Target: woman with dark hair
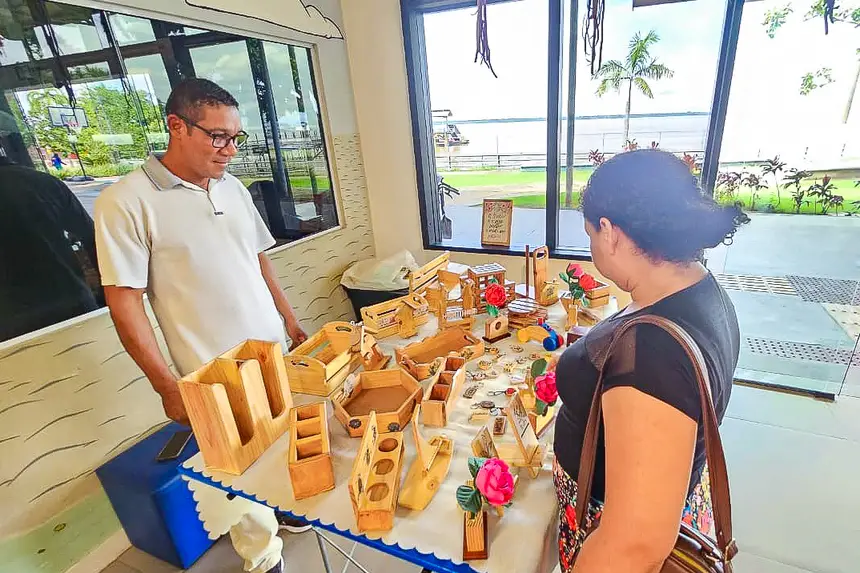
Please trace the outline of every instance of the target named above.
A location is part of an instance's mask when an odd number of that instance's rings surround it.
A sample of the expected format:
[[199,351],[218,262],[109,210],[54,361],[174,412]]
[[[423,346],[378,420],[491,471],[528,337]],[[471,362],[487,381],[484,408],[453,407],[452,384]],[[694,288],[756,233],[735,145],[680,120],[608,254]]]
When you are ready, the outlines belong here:
[[[559,547],[562,570],[579,573],[656,572],[672,550],[682,519],[704,534],[711,534],[712,516],[698,388],[692,364],[681,346],[664,329],[648,324],[635,324],[624,334],[606,363],[602,391],[603,419],[587,521],[581,530],[575,516],[578,471],[589,408],[597,384],[598,366],[615,331],[629,319],[646,313],[670,319],[687,331],[699,346],[707,364],[715,407],[720,422],[726,410],[739,350],[739,331],[735,311],[728,296],[701,262],[704,249],[728,242],[746,217],[738,208],[721,206],[703,194],[686,164],[671,154],[656,150],[639,150],[615,156],[593,172],[582,196],[582,210],[595,266],[600,273],[632,296],[631,305],[600,323],[563,353],[555,369],[562,403],[556,424],[554,478],[560,506]],[[598,518],[601,526],[585,539],[585,530]]]

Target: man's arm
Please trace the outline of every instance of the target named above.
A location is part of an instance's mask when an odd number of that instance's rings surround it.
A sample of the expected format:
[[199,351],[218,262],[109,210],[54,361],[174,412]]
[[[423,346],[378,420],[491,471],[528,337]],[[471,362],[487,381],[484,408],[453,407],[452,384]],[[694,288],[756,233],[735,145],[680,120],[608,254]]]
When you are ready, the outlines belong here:
[[112,286],[104,286],[105,298],[122,345],[149,380],[153,388],[161,397],[166,415],[173,420],[188,425],[188,418],[176,383],[177,378],[171,371],[159,348],[153,329],[144,308],[143,299],[144,289]]
[[259,257],[260,265],[262,274],[275,303],[278,312],[283,316],[288,334],[292,340],[293,348],[306,340],[307,336],[300,326],[293,310],[281,288],[271,262],[265,252],[259,252]]

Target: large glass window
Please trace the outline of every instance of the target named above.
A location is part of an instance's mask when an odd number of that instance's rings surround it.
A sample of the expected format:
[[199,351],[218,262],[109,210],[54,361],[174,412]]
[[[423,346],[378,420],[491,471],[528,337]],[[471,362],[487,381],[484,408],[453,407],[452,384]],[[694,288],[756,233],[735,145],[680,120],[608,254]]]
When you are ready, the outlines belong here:
[[525,0],[490,7],[488,18],[492,33],[489,37],[493,70],[475,63],[475,8],[428,13],[423,18],[429,92],[432,119],[438,199],[444,207],[442,245],[480,247],[482,203],[483,199],[511,199],[515,202],[510,245],[522,249],[525,244],[537,245],[545,242],[545,213],[547,150],[547,55],[548,3],[543,0]]
[[[243,127],[252,137],[227,169],[247,185],[261,214],[280,245],[338,225],[338,220],[310,49],[195,28],[173,23],[39,0],[24,4],[11,0],[0,0],[0,158],[62,179],[86,212],[90,213],[100,191],[141,164],[151,152],[166,151],[169,139],[166,128],[165,105],[173,85],[189,77],[204,77],[222,85],[237,98]],[[86,259],[91,247],[67,232],[69,247],[94,295],[87,305],[71,304],[65,312],[45,312],[34,304],[29,327],[21,332],[3,332],[2,340],[87,311],[101,300],[95,261]],[[7,310],[15,303],[11,282],[27,276],[27,269],[0,271],[0,300],[0,308]],[[16,248],[11,244],[0,244],[0,250]]]
[[[722,203],[741,203],[752,220],[710,265],[730,294],[738,313],[743,338],[737,378],[831,395],[839,393],[853,359],[858,333],[860,272],[854,263],[860,255],[855,237],[860,233],[860,218],[853,216],[860,205],[860,126],[858,28],[860,10],[837,5],[835,18],[825,36],[820,3],[766,0],[744,5],[715,192]],[[860,397],[860,386],[852,375],[844,392]]]

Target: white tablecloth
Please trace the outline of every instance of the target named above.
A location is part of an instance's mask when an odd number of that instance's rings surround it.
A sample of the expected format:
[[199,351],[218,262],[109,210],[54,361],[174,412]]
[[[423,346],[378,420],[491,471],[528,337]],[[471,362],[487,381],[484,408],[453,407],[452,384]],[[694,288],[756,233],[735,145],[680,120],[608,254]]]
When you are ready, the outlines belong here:
[[[493,366],[500,374],[498,378],[485,381],[472,400],[459,396],[446,428],[421,427],[425,438],[441,433],[453,438],[455,450],[449,474],[428,507],[420,512],[397,508],[394,529],[388,532],[366,532],[368,539],[380,539],[387,544],[434,554],[438,558],[462,563],[463,513],[456,502],[455,490],[470,477],[466,462],[471,453],[471,442],[483,423],[468,422],[472,404],[482,400],[491,400],[502,407],[508,399],[503,396],[490,397],[488,391],[509,388],[509,376],[503,372],[500,363],[544,351],[538,342],[523,343],[524,352],[515,353],[509,348],[517,343],[514,331],[513,336],[496,344],[505,355]],[[330,402],[327,408],[336,483],[336,490],[301,501],[294,500],[287,465],[288,435],[281,436],[241,477],[205,469],[201,454],[194,455],[184,465],[194,473],[254,497],[267,505],[359,535],[349,497],[347,482],[360,440],[350,438],[341,424],[333,416]],[[513,504],[500,519],[491,511],[489,522],[489,558],[485,561],[470,561],[470,567],[481,572],[491,571],[540,572],[552,570],[556,563],[546,558],[554,552],[545,550],[546,536],[555,536],[557,508],[551,473],[553,431],[548,431],[542,439],[548,450],[541,474],[533,480],[525,469],[519,470],[519,481]],[[192,479],[190,483],[205,528],[213,538],[226,533],[238,520],[250,502],[239,498],[227,502],[224,492]],[[405,341],[395,336],[379,342],[382,351],[393,356],[389,367],[394,367],[393,348],[436,333],[436,320],[432,318],[419,331],[418,336]],[[416,457],[410,424],[404,430],[406,451],[402,470],[404,475]],[[558,303],[549,310],[549,322],[563,333],[564,312]],[[294,394],[296,405],[318,401],[318,397]],[[469,371],[477,371],[477,361],[492,358],[486,354],[466,364]],[[483,335],[485,314],[477,321],[474,333]],[[500,441],[515,441],[510,433]],[[529,361],[522,368],[530,367]]]

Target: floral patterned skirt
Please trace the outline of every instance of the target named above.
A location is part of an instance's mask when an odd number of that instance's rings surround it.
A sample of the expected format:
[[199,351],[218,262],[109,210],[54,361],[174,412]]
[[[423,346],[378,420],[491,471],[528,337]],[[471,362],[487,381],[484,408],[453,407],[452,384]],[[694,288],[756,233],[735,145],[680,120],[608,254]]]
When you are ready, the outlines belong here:
[[[556,459],[553,465],[554,482],[559,503],[559,527],[558,536],[560,564],[563,572],[567,573],[572,570],[575,556],[585,540],[585,532],[591,530],[592,525],[600,520],[604,504],[593,499],[589,505],[584,529],[578,527],[576,516],[577,485],[574,479],[566,473]],[[713,523],[713,513],[708,469],[705,465],[700,482],[689,497],[682,516],[682,521],[702,533],[714,538]]]

